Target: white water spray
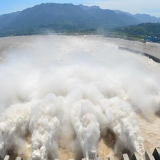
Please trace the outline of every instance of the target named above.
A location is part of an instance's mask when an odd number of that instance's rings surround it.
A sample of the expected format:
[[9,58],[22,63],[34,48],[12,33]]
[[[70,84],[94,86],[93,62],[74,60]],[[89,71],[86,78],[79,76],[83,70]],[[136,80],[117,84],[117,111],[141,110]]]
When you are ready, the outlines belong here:
[[[95,38],[85,37],[50,36],[36,40],[28,47],[14,51],[8,51],[4,61],[0,63],[0,108],[1,112],[0,125],[0,155],[4,156],[8,150],[13,149],[20,154],[29,154],[32,147],[31,158],[35,160],[44,159],[52,159],[59,158],[59,153],[60,141],[65,139],[65,143],[70,143],[71,148],[77,155],[82,154],[81,157],[94,158],[98,156],[97,148],[100,137],[107,134],[107,130],[112,130],[116,136],[115,153],[127,149],[132,153],[136,151],[143,156],[144,152],[144,145],[136,115],[136,111],[144,116],[155,114],[160,108],[160,87],[158,84],[160,80],[160,67],[155,64],[151,73],[146,66],[147,58],[124,51],[119,50],[117,46]],[[29,134],[31,137],[31,147],[26,138]]]

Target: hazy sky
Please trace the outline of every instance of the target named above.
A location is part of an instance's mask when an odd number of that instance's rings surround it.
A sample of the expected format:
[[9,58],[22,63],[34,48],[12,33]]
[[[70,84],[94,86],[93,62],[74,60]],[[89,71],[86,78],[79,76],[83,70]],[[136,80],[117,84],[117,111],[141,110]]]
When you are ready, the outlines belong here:
[[116,10],[116,9],[129,12],[132,13],[145,13],[159,17],[160,17],[160,0],[0,0],[0,14],[8,13],[17,11],[22,10],[26,8],[31,7],[37,4],[50,2],[59,3],[67,3],[80,4],[89,5],[89,6],[93,5],[97,5],[104,9],[112,9]]

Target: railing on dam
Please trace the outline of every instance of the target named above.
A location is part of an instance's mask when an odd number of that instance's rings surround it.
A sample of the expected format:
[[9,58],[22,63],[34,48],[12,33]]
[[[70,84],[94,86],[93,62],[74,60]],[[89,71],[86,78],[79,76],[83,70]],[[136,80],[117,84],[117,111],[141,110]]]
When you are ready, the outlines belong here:
[[[147,160],[160,160],[160,148],[156,148],[153,153],[152,155],[151,153],[147,151],[146,150],[145,155],[144,159]],[[132,157],[130,159],[128,155],[129,154],[123,154],[121,160],[142,160],[142,158],[138,153],[134,153]],[[3,158],[0,157],[0,160],[24,160],[20,157],[14,158],[8,155],[7,155]],[[111,156],[107,158],[109,159],[108,160],[114,160],[115,160],[115,157],[113,156]],[[96,158],[98,159],[93,159],[96,160],[107,160],[106,159]],[[84,158],[81,160],[87,160],[89,159]],[[58,159],[53,159],[56,160],[60,160]],[[73,159],[68,159],[71,160],[75,160]]]

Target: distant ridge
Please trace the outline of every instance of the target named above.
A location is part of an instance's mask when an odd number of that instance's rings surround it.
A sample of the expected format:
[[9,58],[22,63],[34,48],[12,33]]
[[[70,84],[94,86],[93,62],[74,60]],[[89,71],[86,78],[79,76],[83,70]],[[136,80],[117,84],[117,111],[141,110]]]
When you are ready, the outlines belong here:
[[141,22],[144,23],[160,23],[160,18],[159,18],[145,14],[134,14],[136,15],[132,15]]
[[106,9],[104,10],[97,6],[92,6],[90,7],[82,5],[65,4],[49,3],[37,5],[19,12],[9,14],[1,15],[0,18],[0,36],[20,35],[37,34],[47,30],[51,31],[60,32],[65,32],[86,31],[107,30],[111,28],[132,25],[136,25],[141,23],[145,21],[154,22],[160,22],[160,19],[146,15],[132,15],[128,13],[120,11],[115,11]]

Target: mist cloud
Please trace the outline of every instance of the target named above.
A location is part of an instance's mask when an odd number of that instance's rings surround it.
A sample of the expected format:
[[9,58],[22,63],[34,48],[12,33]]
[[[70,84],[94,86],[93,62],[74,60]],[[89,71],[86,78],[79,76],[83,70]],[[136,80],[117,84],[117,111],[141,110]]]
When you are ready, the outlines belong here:
[[[146,118],[159,112],[160,106],[160,88],[159,84],[160,78],[160,69],[159,65],[145,57],[132,54],[126,51],[119,50],[118,46],[108,43],[102,39],[93,37],[49,36],[44,38],[39,38],[28,47],[14,51],[9,51],[5,58],[0,65],[0,108],[1,112],[0,125],[0,155],[3,157],[7,151],[13,148],[20,154],[30,157],[35,160],[42,159],[50,159],[59,158],[59,153],[60,141],[63,141],[76,155],[77,159],[80,157],[86,157],[95,158],[98,154],[97,148],[100,137],[106,135],[109,129],[113,131],[116,138],[115,153],[122,152],[127,149],[132,153],[136,151],[143,156],[144,148],[143,140],[137,119],[137,114],[141,114]],[[148,62],[152,63],[152,72],[148,68]],[[26,140],[29,135],[31,138],[31,144]]]

